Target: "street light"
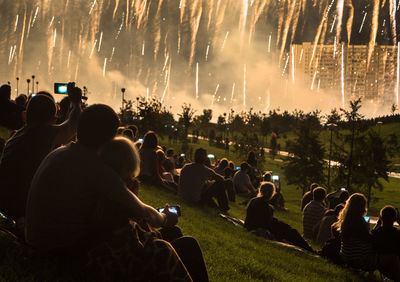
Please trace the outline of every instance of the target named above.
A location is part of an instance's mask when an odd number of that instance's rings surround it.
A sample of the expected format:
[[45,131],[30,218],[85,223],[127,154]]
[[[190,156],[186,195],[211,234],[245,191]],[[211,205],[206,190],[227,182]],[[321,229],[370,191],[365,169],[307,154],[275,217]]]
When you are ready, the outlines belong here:
[[376,123],[379,129],[378,128],[379,136],[381,136],[381,127],[383,123],[382,121],[379,121]]
[[329,153],[328,170],[328,181],[327,186],[329,190],[330,188],[330,173],[331,167],[332,149],[333,133],[333,129],[338,126],[336,125],[338,124],[330,123],[326,125],[329,128],[330,132],[330,149]]
[[18,97],[19,93],[19,77],[16,77],[17,85],[17,90],[16,88],[17,94]]
[[35,75],[30,76],[32,77],[32,93],[36,92],[34,91],[35,83]]
[[28,97],[29,95],[30,85],[29,87],[31,80],[29,79],[25,80],[27,81],[27,93]]

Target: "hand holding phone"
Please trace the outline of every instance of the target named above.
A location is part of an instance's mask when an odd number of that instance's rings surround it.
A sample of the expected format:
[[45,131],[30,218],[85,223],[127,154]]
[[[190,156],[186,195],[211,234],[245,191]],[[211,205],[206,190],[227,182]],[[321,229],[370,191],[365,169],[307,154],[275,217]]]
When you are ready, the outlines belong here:
[[[166,227],[170,227],[175,226],[178,222],[178,215],[174,213],[171,213],[169,209],[170,208],[168,204],[167,204],[162,211],[163,214],[165,214],[166,218],[164,225]],[[160,208],[159,210],[161,210]]]

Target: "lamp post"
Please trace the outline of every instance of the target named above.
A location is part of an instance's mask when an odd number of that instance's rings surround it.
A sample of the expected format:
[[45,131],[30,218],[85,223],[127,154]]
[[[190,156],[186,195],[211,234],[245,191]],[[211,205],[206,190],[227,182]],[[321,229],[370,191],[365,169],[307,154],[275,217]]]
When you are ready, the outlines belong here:
[[379,121],[375,124],[377,124],[378,128],[379,137],[381,137],[381,127],[383,123],[382,121]]
[[121,89],[122,95],[122,111],[124,108],[124,103],[125,99],[124,98],[126,90],[127,89],[123,88]]
[[17,92],[16,94],[18,97],[19,93],[19,77],[16,77],[17,85],[16,92]]
[[34,91],[35,83],[35,75],[30,76],[32,77],[32,93],[36,92]]
[[327,124],[327,125],[330,131],[330,149],[329,153],[328,170],[328,177],[327,186],[329,190],[330,188],[330,178],[331,164],[332,152],[333,130],[337,125],[333,123],[332,123]]
[[36,91],[38,94],[39,90],[39,81],[36,81]]
[[27,79],[27,94],[29,97],[30,85],[31,80],[29,79]]

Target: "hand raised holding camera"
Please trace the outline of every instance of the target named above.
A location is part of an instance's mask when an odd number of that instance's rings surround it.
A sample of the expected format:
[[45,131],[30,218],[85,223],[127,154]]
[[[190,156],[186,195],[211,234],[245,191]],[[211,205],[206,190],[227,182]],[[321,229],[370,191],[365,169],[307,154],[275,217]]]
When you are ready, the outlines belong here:
[[72,103],[77,104],[81,103],[82,97],[82,90],[80,88],[73,86],[70,87],[68,84],[69,89],[68,90],[68,95]]

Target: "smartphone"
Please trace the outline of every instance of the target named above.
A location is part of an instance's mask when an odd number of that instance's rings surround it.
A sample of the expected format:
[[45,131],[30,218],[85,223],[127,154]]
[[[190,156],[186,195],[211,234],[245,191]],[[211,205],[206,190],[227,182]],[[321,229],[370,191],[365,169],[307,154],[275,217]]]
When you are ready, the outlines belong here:
[[54,93],[57,94],[62,94],[67,95],[68,93],[68,83],[55,83],[54,86]]
[[370,217],[369,216],[365,216],[364,219],[368,224],[370,221]]
[[239,165],[237,168],[236,166],[236,170],[240,170],[241,169]]
[[[177,215],[177,216],[181,216],[181,211],[180,206],[170,206],[168,210],[169,210],[170,213],[173,213]],[[157,208],[158,212],[162,213],[164,210],[164,208],[158,208],[158,210]]]
[[145,141],[142,139],[137,140],[142,143]]
[[208,154],[208,158],[213,159],[216,157],[212,154]]
[[272,181],[279,181],[279,176],[277,175],[273,175],[272,177]]
[[185,153],[184,155],[183,153],[179,156],[184,157],[185,157]]
[[343,191],[346,191],[346,188],[342,188],[339,190]]

